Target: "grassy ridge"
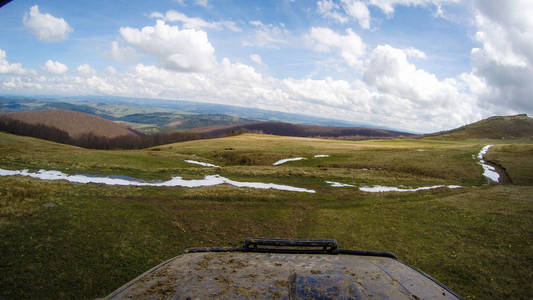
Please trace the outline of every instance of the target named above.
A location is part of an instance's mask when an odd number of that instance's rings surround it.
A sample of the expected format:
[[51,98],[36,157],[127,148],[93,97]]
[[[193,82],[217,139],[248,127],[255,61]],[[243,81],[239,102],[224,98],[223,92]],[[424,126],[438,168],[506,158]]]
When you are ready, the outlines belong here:
[[453,140],[483,138],[507,140],[520,139],[528,140],[530,143],[533,138],[533,119],[524,114],[512,116],[495,116],[451,130],[434,134],[435,139]]
[[[8,298],[91,298],[103,296],[152,266],[179,253],[187,247],[240,245],[245,236],[260,236],[314,238],[336,238],[343,248],[383,250],[394,252],[403,260],[425,271],[467,298],[527,299],[533,296],[528,286],[533,279],[533,231],[531,215],[533,211],[533,186],[490,185],[453,190],[441,189],[412,193],[368,194],[353,188],[331,188],[323,180],[331,180],[361,185],[419,186],[437,184],[453,184],[476,185],[486,183],[481,168],[473,159],[485,141],[453,141],[401,140],[350,142],[252,135],[245,135],[221,139],[180,143],[139,151],[96,151],[61,145],[30,138],[0,134],[0,169],[34,168],[56,169],[69,173],[74,172],[129,175],[134,177],[166,179],[176,175],[192,178],[213,174],[214,170],[184,163],[182,159],[193,159],[222,165],[217,173],[235,180],[274,182],[315,189],[317,193],[313,194],[216,186],[190,189],[180,188],[128,187],[74,184],[57,181],[50,182],[22,177],[0,177],[0,272],[8,275],[0,277],[0,296]],[[532,154],[528,145],[500,144],[494,147],[494,153],[510,174],[519,173],[525,181],[532,177],[520,163],[504,163],[518,156],[530,160]],[[272,167],[272,163],[279,159],[304,155],[309,159]],[[312,158],[317,154],[329,154],[330,158]]]

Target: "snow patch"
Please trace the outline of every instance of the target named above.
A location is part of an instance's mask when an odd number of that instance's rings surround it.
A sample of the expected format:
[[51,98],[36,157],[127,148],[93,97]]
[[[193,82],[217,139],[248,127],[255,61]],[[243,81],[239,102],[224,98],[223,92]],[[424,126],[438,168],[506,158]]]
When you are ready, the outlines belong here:
[[479,164],[483,167],[484,173],[483,171],[483,175],[493,181],[498,183],[500,175],[498,174],[493,166],[486,164],[484,157],[488,151],[493,145],[485,145],[478,154],[477,157],[479,160]]
[[12,176],[17,175],[26,176],[39,179],[48,180],[65,180],[70,182],[86,184],[91,183],[103,184],[107,185],[138,186],[174,187],[175,186],[193,188],[191,187],[212,186],[222,184],[227,184],[238,187],[243,187],[263,189],[274,189],[287,191],[300,192],[315,193],[314,190],[270,183],[252,182],[242,182],[234,181],[218,175],[209,175],[204,177],[204,179],[194,180],[185,180],[178,176],[174,177],[168,181],[160,182],[146,182],[136,179],[126,179],[100,176],[84,175],[78,174],[74,175],[70,175],[54,170],[40,170],[36,172],[30,172],[27,170],[16,171],[0,169],[0,176]]
[[354,185],[346,184],[341,183],[332,181],[324,181],[327,183],[332,187],[354,187]]
[[438,185],[425,187],[411,188],[403,188],[391,187],[376,185],[378,186],[368,187],[361,187],[360,190],[364,192],[410,192],[440,188],[446,187],[452,189],[461,188],[461,186],[453,185],[447,185],[449,186],[442,185]]
[[329,157],[329,155],[314,155],[314,158],[322,158]]
[[0,169],[0,176],[7,176],[20,175],[21,173],[21,171],[15,170],[16,171],[8,170]]
[[218,166],[213,164],[207,163],[191,160],[183,160],[186,162],[192,164],[202,165],[203,166],[210,167],[221,168]]
[[272,166],[276,166],[290,161],[294,161],[303,160],[307,158],[299,157],[295,157],[297,158],[289,158],[280,160],[272,164],[274,165]]

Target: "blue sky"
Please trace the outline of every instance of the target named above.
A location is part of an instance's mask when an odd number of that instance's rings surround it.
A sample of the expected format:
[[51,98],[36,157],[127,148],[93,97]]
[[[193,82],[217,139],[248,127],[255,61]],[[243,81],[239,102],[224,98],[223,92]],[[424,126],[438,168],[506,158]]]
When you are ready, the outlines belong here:
[[533,89],[529,83],[533,77],[533,23],[528,17],[533,5],[521,0],[503,2],[494,0],[343,0],[221,1],[209,0],[125,1],[34,1],[15,0],[0,9],[0,94],[109,95],[201,101],[267,109],[327,117],[421,132],[453,128],[489,116],[533,111],[531,100]]

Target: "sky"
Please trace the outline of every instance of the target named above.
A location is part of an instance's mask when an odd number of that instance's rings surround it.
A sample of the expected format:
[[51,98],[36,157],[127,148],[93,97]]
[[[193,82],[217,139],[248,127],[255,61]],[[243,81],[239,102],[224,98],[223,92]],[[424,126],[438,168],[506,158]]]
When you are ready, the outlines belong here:
[[125,1],[15,0],[0,8],[0,95],[101,95],[208,102],[311,115],[422,133],[451,129],[494,115],[533,114],[533,2],[526,0],[281,0],[262,1],[196,0]]

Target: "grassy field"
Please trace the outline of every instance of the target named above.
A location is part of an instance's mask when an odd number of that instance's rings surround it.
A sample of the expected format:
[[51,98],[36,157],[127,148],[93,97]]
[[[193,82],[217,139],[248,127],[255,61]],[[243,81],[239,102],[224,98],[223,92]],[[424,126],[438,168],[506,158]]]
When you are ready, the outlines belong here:
[[[45,181],[24,177],[0,177],[0,294],[0,298],[92,298],[104,296],[144,271],[192,246],[239,246],[246,236],[261,236],[299,238],[336,238],[342,248],[392,251],[404,261],[432,275],[467,299],[532,299],[533,265],[533,145],[521,142],[480,140],[456,141],[403,139],[355,142],[279,137],[249,134],[219,139],[188,142],[135,151],[103,151],[89,150],[0,133],[0,169],[58,170],[68,173],[110,174],[164,180],[176,175],[191,179],[216,173],[234,180],[278,183],[316,190],[315,194],[231,187],[226,185],[199,188],[111,186],[74,184],[62,181]],[[496,144],[486,157],[505,167],[514,185],[488,185],[480,165],[472,158],[485,144]],[[457,184],[465,187],[458,189],[442,189],[403,193],[363,193],[356,187],[376,185],[416,187],[436,184]],[[184,163],[185,158],[221,165],[217,170]],[[290,157],[304,157],[308,159],[272,167],[274,161]],[[334,188],[327,185],[326,180],[352,184],[355,188]],[[328,158],[313,158],[318,154],[329,154]]]

